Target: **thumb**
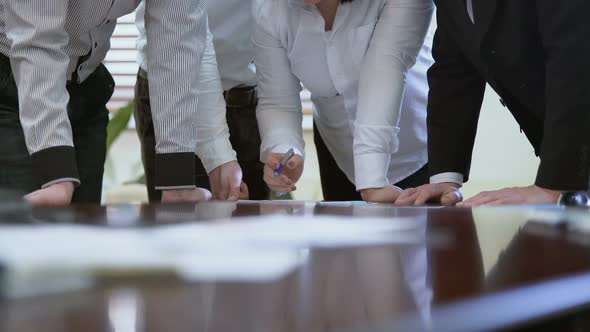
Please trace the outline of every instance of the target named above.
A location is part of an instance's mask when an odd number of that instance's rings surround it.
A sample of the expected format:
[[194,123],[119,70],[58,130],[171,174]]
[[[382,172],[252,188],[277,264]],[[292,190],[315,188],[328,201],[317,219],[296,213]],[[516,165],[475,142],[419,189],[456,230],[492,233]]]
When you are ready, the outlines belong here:
[[298,163],[294,160],[290,160],[287,164],[286,166],[291,169],[293,169],[297,167],[298,165]]

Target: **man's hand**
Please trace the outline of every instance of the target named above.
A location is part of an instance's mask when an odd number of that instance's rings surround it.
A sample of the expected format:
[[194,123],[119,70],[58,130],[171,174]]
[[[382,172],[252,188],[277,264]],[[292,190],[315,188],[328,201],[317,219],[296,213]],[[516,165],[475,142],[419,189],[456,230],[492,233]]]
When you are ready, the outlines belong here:
[[242,180],[242,171],[237,161],[231,161],[216,168],[209,173],[209,178],[213,195],[213,199],[220,200],[228,200],[235,201],[239,199],[248,199],[248,189],[246,184]]
[[403,191],[399,188],[392,185],[389,185],[382,188],[373,188],[365,189],[360,191],[361,196],[364,201],[378,203],[394,203]]
[[296,190],[295,185],[302,175],[304,164],[304,159],[299,155],[295,154],[287,163],[279,176],[274,176],[275,170],[279,168],[280,161],[283,157],[283,154],[277,153],[269,153],[267,156],[264,168],[264,180],[272,191],[286,193]]
[[59,183],[53,184],[47,187],[33,192],[26,195],[24,198],[28,201],[34,206],[50,206],[55,207],[64,206],[68,206],[71,202],[74,190],[74,182],[61,182]]
[[474,196],[462,203],[458,204],[459,206],[465,207],[487,205],[513,205],[536,204],[553,204],[557,203],[560,192],[546,189],[534,185],[526,187],[518,187],[508,188],[492,191],[485,191]]
[[186,189],[164,190],[162,192],[162,203],[191,203],[210,200],[212,195],[208,190],[201,188],[197,188],[193,189]]
[[462,201],[463,198],[461,193],[458,188],[458,185],[453,183],[438,183],[434,184],[428,184],[420,186],[416,188],[408,188],[401,194],[399,196],[395,202],[396,205],[423,205],[429,202],[437,202],[445,206],[452,206]]

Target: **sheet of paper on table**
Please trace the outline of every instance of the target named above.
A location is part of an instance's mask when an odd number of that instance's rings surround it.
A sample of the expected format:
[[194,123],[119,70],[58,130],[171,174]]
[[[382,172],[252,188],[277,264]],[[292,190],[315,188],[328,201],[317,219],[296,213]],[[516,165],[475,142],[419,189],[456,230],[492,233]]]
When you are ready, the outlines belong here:
[[91,286],[96,275],[103,271],[172,271],[189,281],[265,281],[279,279],[295,270],[305,257],[302,253],[309,247],[320,246],[352,246],[388,243],[414,243],[423,241],[424,231],[416,231],[422,223],[410,218],[378,218],[309,217],[281,215],[270,215],[265,217],[234,218],[230,221],[200,222],[158,226],[147,228],[109,228],[98,226],[70,225],[46,225],[0,226],[0,263],[7,269],[4,285],[4,296],[14,297]]

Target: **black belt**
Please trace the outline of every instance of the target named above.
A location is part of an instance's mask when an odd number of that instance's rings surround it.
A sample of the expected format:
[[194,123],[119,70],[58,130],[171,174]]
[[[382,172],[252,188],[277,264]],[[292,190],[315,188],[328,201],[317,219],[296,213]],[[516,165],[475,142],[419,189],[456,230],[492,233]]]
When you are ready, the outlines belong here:
[[[241,86],[239,87],[235,87],[225,91],[223,93],[224,98],[228,106],[242,106],[257,105],[257,95],[256,86]],[[138,72],[138,76],[143,79],[148,80],[148,75],[146,71],[140,68]]]
[[248,86],[244,87],[235,87],[227,91],[224,91],[224,96],[227,106],[248,106],[257,104],[257,92],[255,86]]

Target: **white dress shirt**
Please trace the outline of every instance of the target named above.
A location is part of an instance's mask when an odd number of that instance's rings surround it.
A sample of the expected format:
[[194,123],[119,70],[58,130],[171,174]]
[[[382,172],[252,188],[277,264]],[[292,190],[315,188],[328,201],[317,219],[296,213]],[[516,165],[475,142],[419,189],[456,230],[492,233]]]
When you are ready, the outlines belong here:
[[[226,106],[220,81],[212,35],[207,28],[207,40],[201,62],[197,72],[199,79],[197,116],[196,145],[195,152],[199,157],[207,173],[219,166],[236,159],[236,155],[229,140],[229,131],[226,120]],[[136,12],[136,22],[138,29],[141,33],[137,41],[141,62],[142,69],[147,70],[148,65],[146,53],[147,47],[147,40],[145,36],[145,2],[141,2]]]
[[[256,76],[253,64],[254,52],[251,40],[252,20],[251,10],[252,0],[204,0],[209,20],[209,28],[212,34],[222,86],[225,91],[238,86],[256,86]],[[136,22],[140,33],[138,40],[138,62],[141,68],[147,71],[147,61],[144,46],[146,42],[146,35],[143,26],[143,17],[138,15]]]
[[[302,117],[300,96],[301,82],[311,92],[314,120],[323,139],[340,168],[359,189],[378,188],[404,179],[424,166],[427,161],[426,136],[427,70],[433,61],[431,55],[431,36],[423,43],[432,15],[433,5],[431,0],[386,0],[358,1],[341,4],[331,31],[324,32],[324,20],[315,6],[305,4],[303,0],[256,0],[253,10],[255,23],[253,38],[256,50],[255,60],[259,87],[259,103],[257,114],[262,138],[261,159],[269,152],[283,153],[293,146],[301,154],[304,148],[301,125]],[[406,72],[408,84],[404,87]]]
[[[110,40],[118,18],[134,11],[141,0],[0,0],[0,52],[10,57],[12,69],[19,92],[20,117],[28,149],[35,165],[36,155],[44,155],[39,159],[49,163],[51,169],[67,169],[71,172],[58,172],[62,178],[77,176],[71,126],[67,114],[68,94],[65,82],[75,76],[82,83],[101,63],[110,47]],[[200,64],[206,39],[206,18],[203,0],[147,0],[146,25],[149,42],[147,52],[155,61],[150,62],[149,71],[152,78],[150,89],[156,137],[156,162],[164,169],[181,161],[189,160],[195,150],[197,123],[196,117],[198,76],[193,73]],[[165,185],[194,187],[194,165],[179,168],[171,177],[160,177],[161,171],[156,174],[156,182]],[[44,174],[45,186],[52,181],[51,174]],[[32,166],[37,170],[43,170],[49,166],[40,164]]]

